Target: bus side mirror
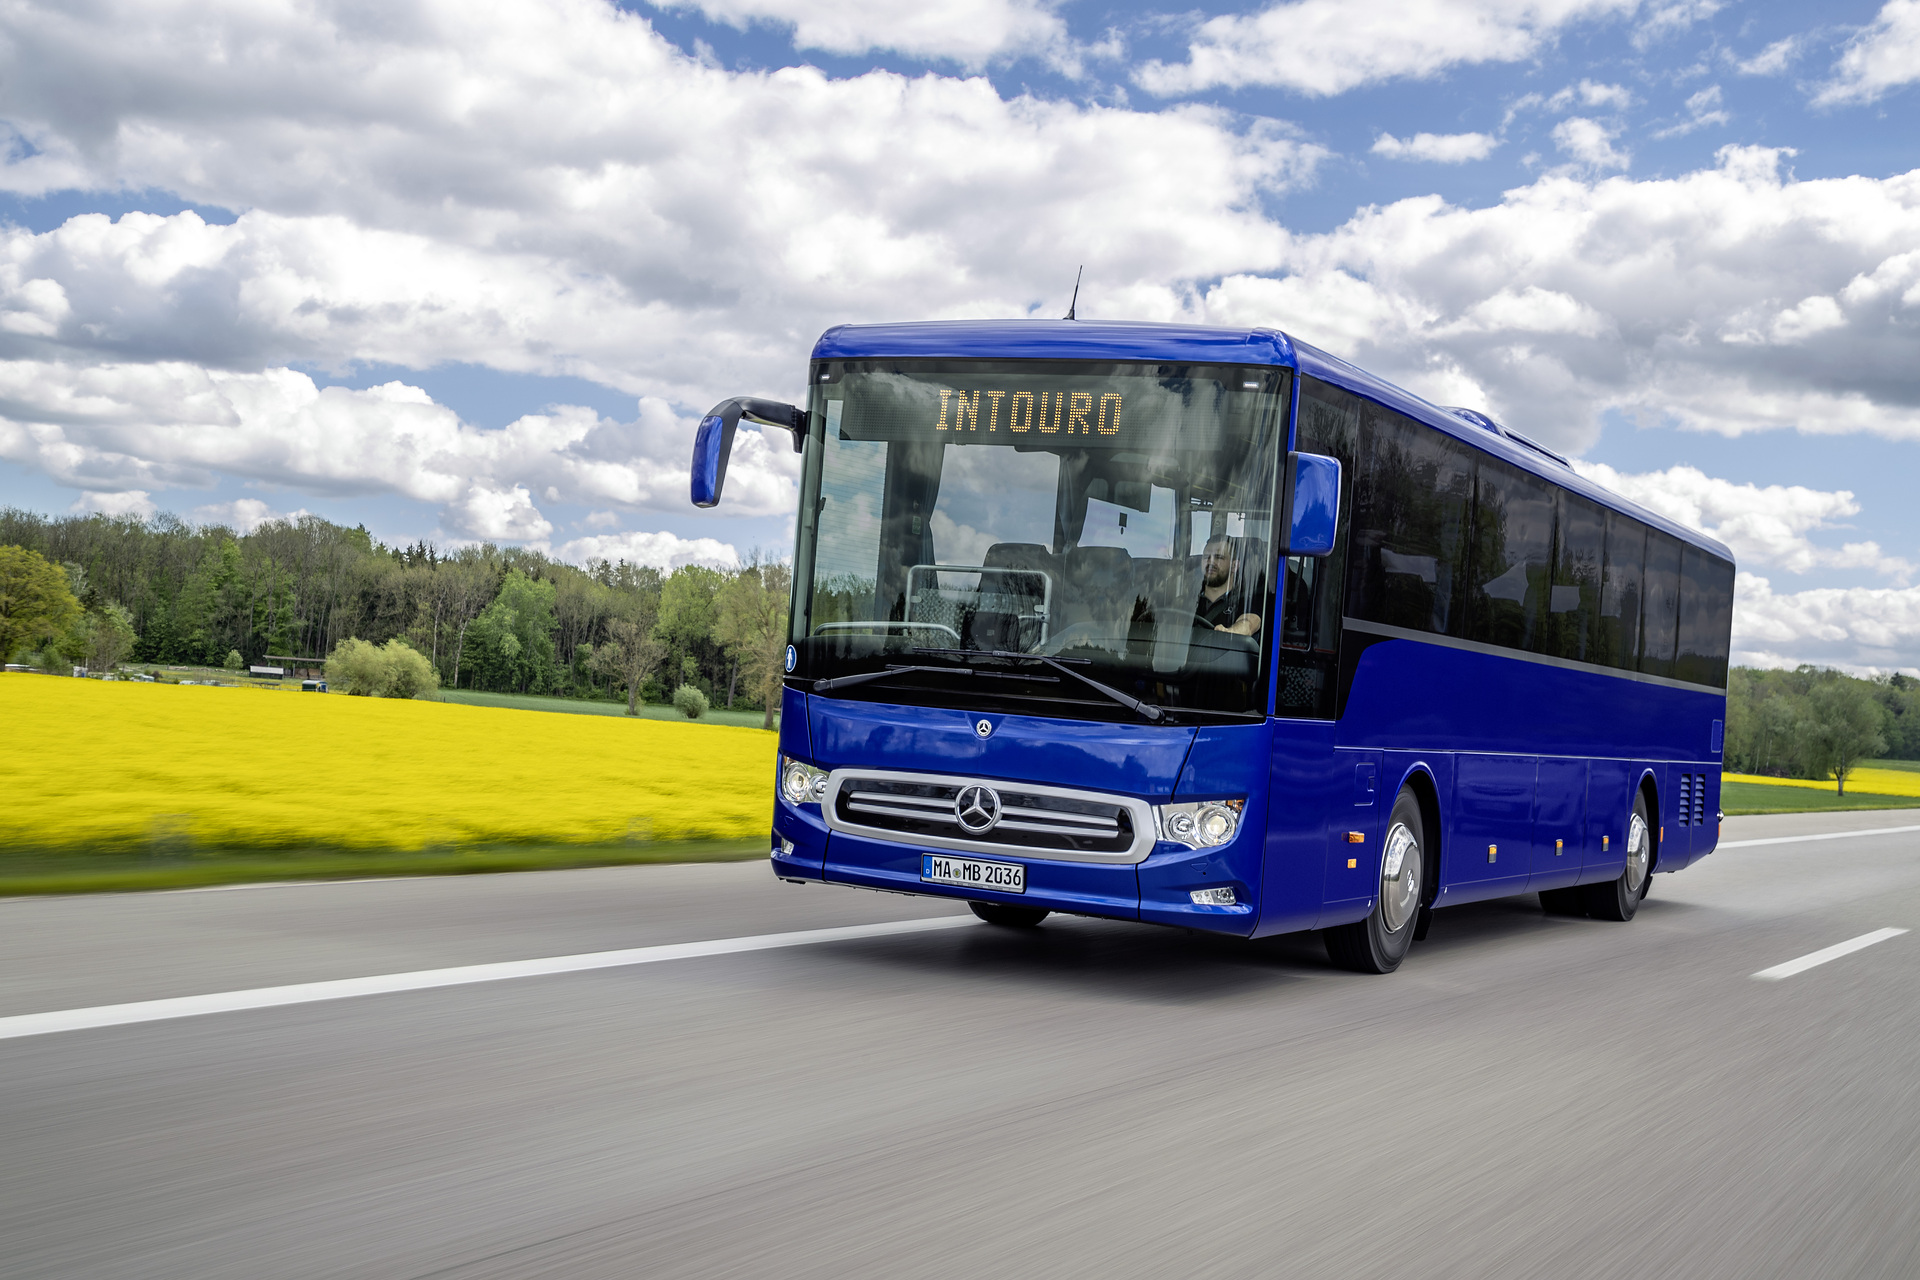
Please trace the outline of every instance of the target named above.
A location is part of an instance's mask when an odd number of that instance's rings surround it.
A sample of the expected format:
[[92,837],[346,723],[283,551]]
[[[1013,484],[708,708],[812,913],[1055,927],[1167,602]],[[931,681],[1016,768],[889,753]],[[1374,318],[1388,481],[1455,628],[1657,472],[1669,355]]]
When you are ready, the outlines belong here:
[[720,498],[738,424],[742,418],[785,429],[792,433],[794,452],[802,451],[806,434],[807,416],[805,411],[788,404],[749,397],[739,397],[720,402],[701,419],[696,432],[691,463],[691,500],[696,507],[709,508],[716,506]]
[[1286,499],[1287,555],[1321,557],[1334,551],[1338,519],[1341,465],[1336,458],[1291,451],[1287,456],[1285,498]]

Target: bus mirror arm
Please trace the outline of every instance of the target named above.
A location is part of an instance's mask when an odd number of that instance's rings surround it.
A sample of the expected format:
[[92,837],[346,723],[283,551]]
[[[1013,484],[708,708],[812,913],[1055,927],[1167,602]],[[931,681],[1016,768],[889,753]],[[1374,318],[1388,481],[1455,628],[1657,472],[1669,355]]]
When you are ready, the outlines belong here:
[[751,397],[735,397],[714,406],[698,425],[693,449],[691,471],[691,496],[694,506],[705,508],[716,506],[720,498],[738,424],[742,418],[791,432],[794,451],[801,452],[806,437],[808,417],[806,411],[789,404]]
[[1287,453],[1285,472],[1283,526],[1287,531],[1286,555],[1324,557],[1335,550],[1342,464],[1335,458],[1296,451]]

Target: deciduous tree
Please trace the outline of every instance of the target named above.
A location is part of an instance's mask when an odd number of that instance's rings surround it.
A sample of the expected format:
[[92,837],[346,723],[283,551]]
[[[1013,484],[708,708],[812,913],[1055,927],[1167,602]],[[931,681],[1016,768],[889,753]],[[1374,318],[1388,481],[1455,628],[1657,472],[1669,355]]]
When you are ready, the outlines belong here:
[[18,546],[0,546],[0,662],[9,661],[22,648],[58,642],[70,634],[80,619],[80,607],[61,568],[35,552]]

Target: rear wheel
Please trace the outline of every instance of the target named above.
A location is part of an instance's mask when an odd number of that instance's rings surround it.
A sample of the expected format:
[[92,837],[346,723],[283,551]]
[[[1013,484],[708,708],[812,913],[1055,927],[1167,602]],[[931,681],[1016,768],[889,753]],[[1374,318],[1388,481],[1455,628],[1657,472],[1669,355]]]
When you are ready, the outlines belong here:
[[1411,790],[1402,789],[1392,808],[1382,849],[1379,897],[1367,919],[1323,930],[1323,938],[1330,960],[1337,966],[1359,972],[1381,974],[1396,970],[1412,944],[1421,903],[1424,871],[1424,829],[1418,801]]
[[1032,928],[1041,923],[1049,913],[1047,909],[1028,908],[976,901],[970,901],[968,905],[974,914],[983,921],[997,926],[1013,928]]
[[1632,919],[1648,890],[1653,854],[1653,845],[1645,793],[1636,796],[1628,827],[1625,866],[1620,876],[1612,881],[1581,886],[1587,913],[1597,919],[1625,922]]

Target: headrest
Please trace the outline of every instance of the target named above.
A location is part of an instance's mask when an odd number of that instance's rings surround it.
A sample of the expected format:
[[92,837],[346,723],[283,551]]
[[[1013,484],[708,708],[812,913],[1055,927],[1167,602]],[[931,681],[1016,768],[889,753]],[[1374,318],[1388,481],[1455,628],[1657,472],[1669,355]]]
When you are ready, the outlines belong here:
[[982,561],[983,567],[1031,569],[1044,568],[1052,561],[1052,553],[1042,544],[1003,542],[994,544],[988,548]]

